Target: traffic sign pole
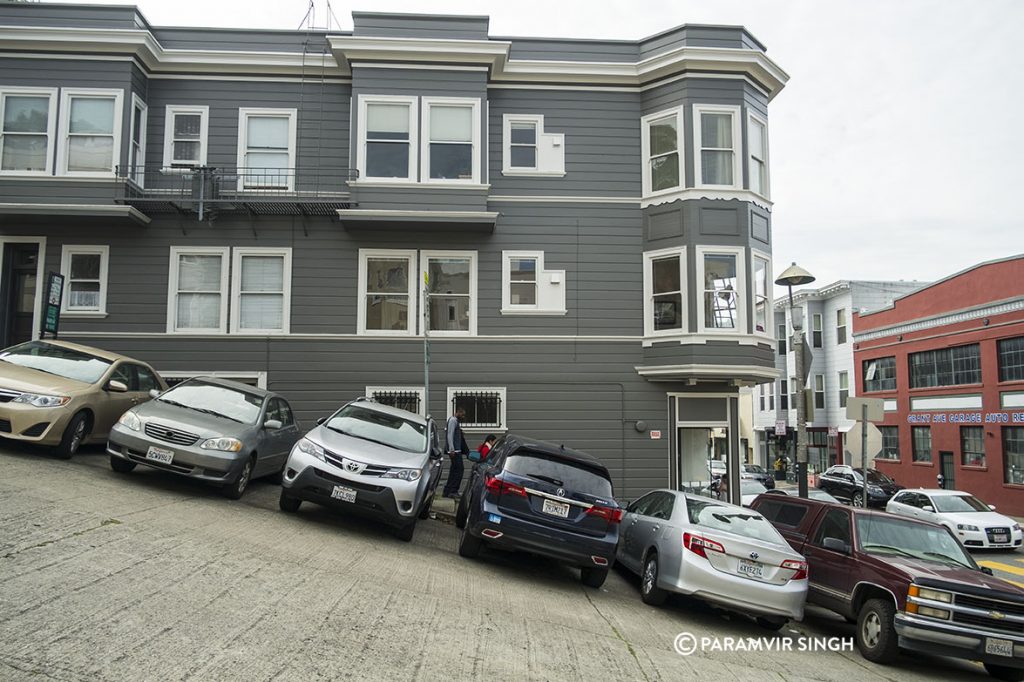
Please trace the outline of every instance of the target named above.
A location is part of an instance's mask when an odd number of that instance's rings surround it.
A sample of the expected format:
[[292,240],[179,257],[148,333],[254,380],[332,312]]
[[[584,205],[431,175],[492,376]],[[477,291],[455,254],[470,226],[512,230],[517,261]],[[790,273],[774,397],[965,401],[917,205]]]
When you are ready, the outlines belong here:
[[863,402],[861,419],[862,423],[861,436],[861,443],[862,482],[863,486],[862,497],[862,503],[864,508],[868,508],[868,492],[867,469],[867,452],[868,430],[867,426],[868,422],[868,404]]

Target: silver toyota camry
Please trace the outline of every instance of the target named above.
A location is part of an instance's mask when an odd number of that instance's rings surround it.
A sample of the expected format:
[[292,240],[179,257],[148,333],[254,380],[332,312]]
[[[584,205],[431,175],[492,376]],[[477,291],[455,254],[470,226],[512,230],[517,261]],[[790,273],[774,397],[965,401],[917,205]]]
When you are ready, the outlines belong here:
[[808,569],[803,557],[792,550],[786,541],[762,515],[749,509],[704,497],[671,490],[655,490],[629,504],[622,521],[617,556],[618,562],[641,577],[641,596],[644,603],[660,605],[670,592],[694,596],[732,610],[751,614],[762,627],[777,630],[789,620],[802,620],[808,586]]

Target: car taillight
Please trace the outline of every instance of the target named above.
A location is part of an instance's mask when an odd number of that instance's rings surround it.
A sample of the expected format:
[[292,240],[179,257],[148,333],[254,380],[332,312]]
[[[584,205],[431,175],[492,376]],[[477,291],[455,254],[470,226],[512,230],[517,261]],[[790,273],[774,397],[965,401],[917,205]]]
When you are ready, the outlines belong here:
[[612,508],[600,506],[593,506],[587,509],[586,514],[603,518],[612,523],[618,523],[622,520],[623,510],[620,508]]
[[707,558],[706,550],[721,553],[725,552],[723,545],[715,541],[705,538],[701,536],[688,533],[684,533],[684,547],[698,555]]
[[808,565],[806,562],[794,560],[786,560],[782,562],[781,567],[784,569],[794,570],[795,574],[789,580],[801,580],[808,579]]
[[515,495],[523,497],[527,497],[527,493],[523,487],[504,481],[492,475],[488,475],[485,479],[485,489],[497,496],[504,494]]

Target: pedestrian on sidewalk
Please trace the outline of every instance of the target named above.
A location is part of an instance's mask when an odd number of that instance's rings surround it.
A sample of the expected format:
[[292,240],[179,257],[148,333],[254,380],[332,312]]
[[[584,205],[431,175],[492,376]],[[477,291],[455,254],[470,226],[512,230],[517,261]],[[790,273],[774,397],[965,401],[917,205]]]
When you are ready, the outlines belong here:
[[497,438],[492,434],[488,434],[478,449],[480,463],[486,462],[487,457],[493,446]]
[[462,457],[470,452],[462,430],[461,423],[465,416],[465,409],[458,406],[452,416],[448,418],[446,433],[446,447],[451,466],[446,484],[443,491],[443,497],[457,499],[459,495],[464,469]]

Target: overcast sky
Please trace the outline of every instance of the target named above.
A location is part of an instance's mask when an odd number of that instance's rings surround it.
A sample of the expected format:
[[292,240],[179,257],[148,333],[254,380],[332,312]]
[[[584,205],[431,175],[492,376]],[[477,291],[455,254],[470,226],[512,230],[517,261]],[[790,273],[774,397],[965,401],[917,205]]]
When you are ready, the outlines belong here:
[[[1024,53],[1018,42],[1024,23],[1024,0],[513,0],[360,0],[353,4],[335,1],[332,6],[343,30],[351,30],[351,10],[490,15],[490,35],[637,39],[683,23],[743,24],[768,48],[768,53],[792,78],[769,107],[775,273],[794,260],[817,276],[819,286],[841,279],[937,279],[981,261],[1024,252],[1024,210],[1015,198],[1024,196],[1024,126],[1021,122]],[[309,0],[104,0],[104,4],[135,4],[154,25],[297,28],[306,13]],[[326,25],[326,0],[316,0],[318,25]]]

